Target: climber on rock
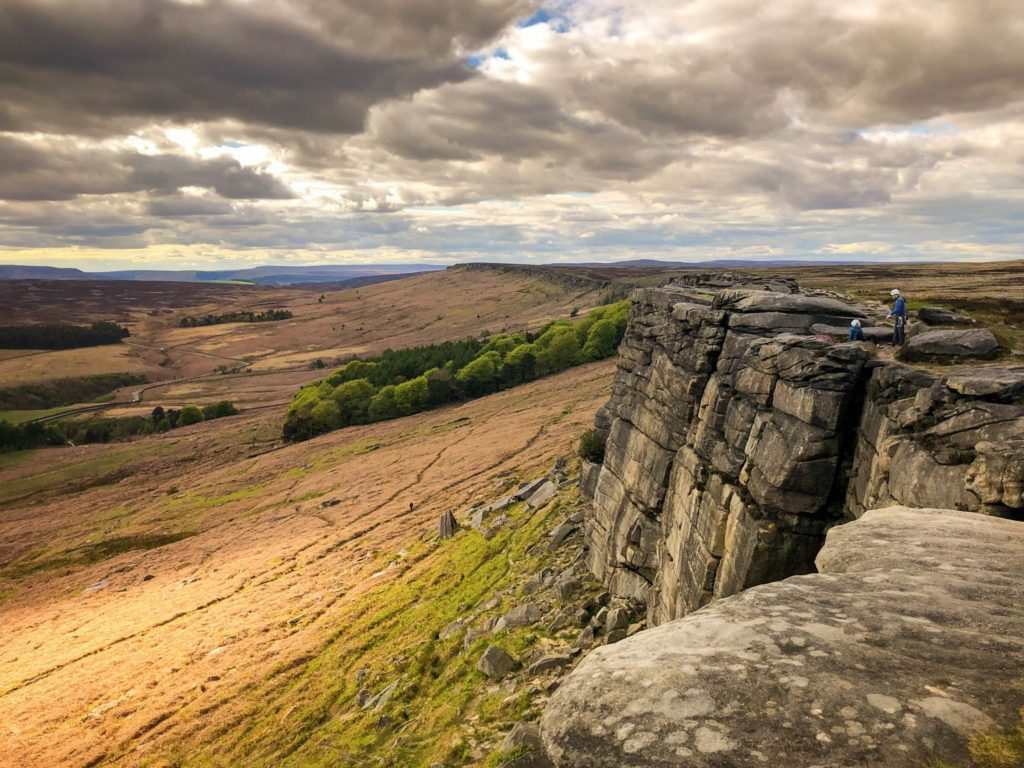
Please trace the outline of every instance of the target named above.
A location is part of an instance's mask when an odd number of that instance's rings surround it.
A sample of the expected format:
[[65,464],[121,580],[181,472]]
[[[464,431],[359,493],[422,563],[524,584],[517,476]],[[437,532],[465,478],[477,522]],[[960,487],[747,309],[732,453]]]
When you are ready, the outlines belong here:
[[860,319],[853,319],[850,324],[848,341],[864,341],[865,338]]
[[895,322],[893,334],[893,346],[901,346],[905,341],[907,314],[906,302],[899,289],[892,289],[889,294],[894,298],[894,306],[887,317],[893,318]]

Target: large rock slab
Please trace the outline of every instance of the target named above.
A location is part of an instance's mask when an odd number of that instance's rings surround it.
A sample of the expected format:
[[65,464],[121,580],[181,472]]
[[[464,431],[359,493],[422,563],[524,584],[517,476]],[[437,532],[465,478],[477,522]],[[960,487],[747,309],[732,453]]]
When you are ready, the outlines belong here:
[[917,311],[918,318],[927,325],[935,326],[950,325],[972,325],[974,322],[971,318],[947,309],[936,307],[923,307]]
[[981,358],[995,356],[1000,350],[999,343],[989,329],[972,329],[970,330],[934,330],[912,336],[900,350],[899,358],[909,361],[924,361],[936,358]]
[[862,309],[835,299],[819,296],[811,296],[799,294],[783,294],[772,291],[736,289],[728,289],[720,292],[716,299],[715,306],[741,312],[774,313],[790,313],[851,318],[863,318],[867,316]]
[[758,767],[781,763],[794,768],[817,766],[876,766],[918,768],[936,757],[954,765],[967,764],[967,739],[980,729],[1012,724],[1024,699],[1019,675],[1024,661],[1024,524],[969,513],[896,507],[870,511],[857,521],[832,529],[817,561],[821,572],[753,588],[687,616],[591,653],[564,681],[546,708],[541,725],[545,750],[559,768]]

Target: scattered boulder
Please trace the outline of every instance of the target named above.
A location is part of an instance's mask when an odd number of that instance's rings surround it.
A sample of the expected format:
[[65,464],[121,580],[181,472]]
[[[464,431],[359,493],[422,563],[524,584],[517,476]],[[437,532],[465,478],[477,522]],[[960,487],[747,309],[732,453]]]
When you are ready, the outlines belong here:
[[[363,710],[380,709],[387,704],[390,699],[397,690],[399,685],[399,681],[395,681],[383,689],[375,695],[371,696],[367,695],[362,695],[362,703],[360,705]],[[359,702],[364,690],[357,694],[357,702]]]
[[554,529],[551,534],[548,546],[548,550],[553,552],[562,546],[563,543],[579,529],[579,524],[566,520]]
[[500,763],[503,768],[553,768],[544,753],[537,725],[532,723],[517,723],[506,737],[501,746],[501,751],[506,754],[515,756]]
[[541,485],[526,498],[527,505],[533,509],[542,507],[556,496],[558,489],[557,485],[550,480],[546,480]]
[[550,585],[554,575],[550,569],[546,568],[532,576],[525,582],[521,590],[523,595],[530,595],[545,589]]
[[517,501],[525,501],[535,494],[538,490],[549,482],[547,477],[541,477],[532,481],[525,483],[518,488],[511,498]]
[[439,522],[439,538],[442,540],[453,538],[458,531],[460,527],[456,519],[451,511],[446,511],[441,516]]
[[898,356],[901,360],[912,361],[925,361],[937,358],[983,358],[995,356],[1000,350],[1000,345],[990,330],[982,328],[967,330],[934,330],[912,336],[900,350]]
[[616,630],[628,628],[630,623],[630,612],[626,609],[619,606],[608,611],[605,622],[605,630],[609,635]]
[[575,646],[578,648],[587,648],[593,645],[596,640],[596,633],[594,627],[591,625],[587,625],[580,633],[575,642]]
[[557,767],[622,768],[754,768],[781,762],[795,766],[876,766],[918,768],[936,754],[951,765],[970,764],[967,741],[980,730],[1014,726],[1021,703],[1019,672],[1024,666],[1024,524],[965,512],[894,507],[869,511],[857,521],[832,528],[817,561],[820,572],[759,586],[623,641],[591,652],[561,683],[542,716],[541,733],[548,756]]
[[943,308],[929,306],[920,308],[917,313],[918,319],[924,323],[931,326],[956,325],[971,325],[975,322],[969,317]]
[[560,669],[572,663],[572,656],[568,654],[549,654],[536,661],[530,665],[527,671],[529,675],[533,676],[545,673],[552,670]]
[[499,680],[505,677],[515,668],[516,662],[505,650],[496,645],[490,645],[482,654],[477,665],[477,670],[492,680]]
[[568,601],[577,593],[582,589],[582,583],[578,578],[571,576],[562,576],[556,584],[559,596],[562,601]]
[[617,643],[627,638],[628,634],[627,628],[616,628],[606,633],[606,644],[612,644]]
[[494,626],[494,632],[500,632],[509,629],[528,626],[537,622],[543,618],[543,611],[538,605],[528,602],[517,606],[500,618]]

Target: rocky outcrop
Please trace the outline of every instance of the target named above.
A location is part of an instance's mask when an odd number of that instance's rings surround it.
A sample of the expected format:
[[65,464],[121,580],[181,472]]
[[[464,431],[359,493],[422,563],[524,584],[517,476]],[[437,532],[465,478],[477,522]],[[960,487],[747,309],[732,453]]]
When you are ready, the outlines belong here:
[[856,429],[857,446],[847,494],[846,516],[857,517],[869,509],[895,505],[948,507],[963,510],[1018,517],[1024,512],[1021,491],[1024,475],[1024,369],[979,369],[975,372],[942,377],[901,365],[885,365],[872,369],[862,417]]
[[[854,317],[871,323],[871,312],[826,293],[802,294],[792,282],[747,284],[689,276],[665,288],[637,290],[611,399],[595,418],[595,430],[606,439],[604,464],[585,464],[581,472],[581,492],[592,501],[585,520],[589,567],[617,599],[645,604],[651,625],[680,617],[718,598],[792,575],[811,572],[826,530],[838,522],[854,519],[873,507],[901,504],[1020,515],[1021,462],[1015,458],[1024,439],[1024,372],[1002,368],[944,377],[876,359],[869,344],[833,340],[817,328],[846,328]],[[981,329],[920,334],[987,334]]]
[[965,512],[897,507],[866,513],[858,521],[833,528],[817,559],[819,573],[760,586],[669,623],[590,653],[559,687],[542,718],[542,738],[549,757],[559,768],[758,767],[782,761],[791,766],[885,766],[889,768],[918,768],[934,756],[955,765],[967,764],[967,739],[977,731],[1011,724],[1024,700],[1019,674],[1024,662],[1024,524]]
[[869,356],[861,344],[834,344],[806,334],[814,323],[846,323],[865,312],[828,296],[809,296],[752,289],[675,287],[638,291],[621,355],[612,399],[597,419],[597,428],[607,434],[605,460],[594,482],[593,503],[587,523],[592,571],[608,583],[614,595],[645,602],[653,624],[680,616],[718,597],[791,574],[809,571],[827,525],[841,515],[842,497],[833,493],[848,450],[838,426],[859,408],[858,385]]

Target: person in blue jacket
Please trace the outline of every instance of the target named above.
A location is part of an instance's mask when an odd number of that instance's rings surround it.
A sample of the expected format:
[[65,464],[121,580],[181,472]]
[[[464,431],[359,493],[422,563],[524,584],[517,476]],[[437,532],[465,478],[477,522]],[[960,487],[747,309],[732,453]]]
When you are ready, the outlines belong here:
[[849,341],[864,341],[865,339],[860,319],[852,319],[849,330]]
[[902,345],[905,341],[905,333],[907,317],[907,311],[906,302],[899,289],[894,289],[889,293],[894,299],[894,305],[888,316],[895,321],[893,336],[893,345],[896,346]]

